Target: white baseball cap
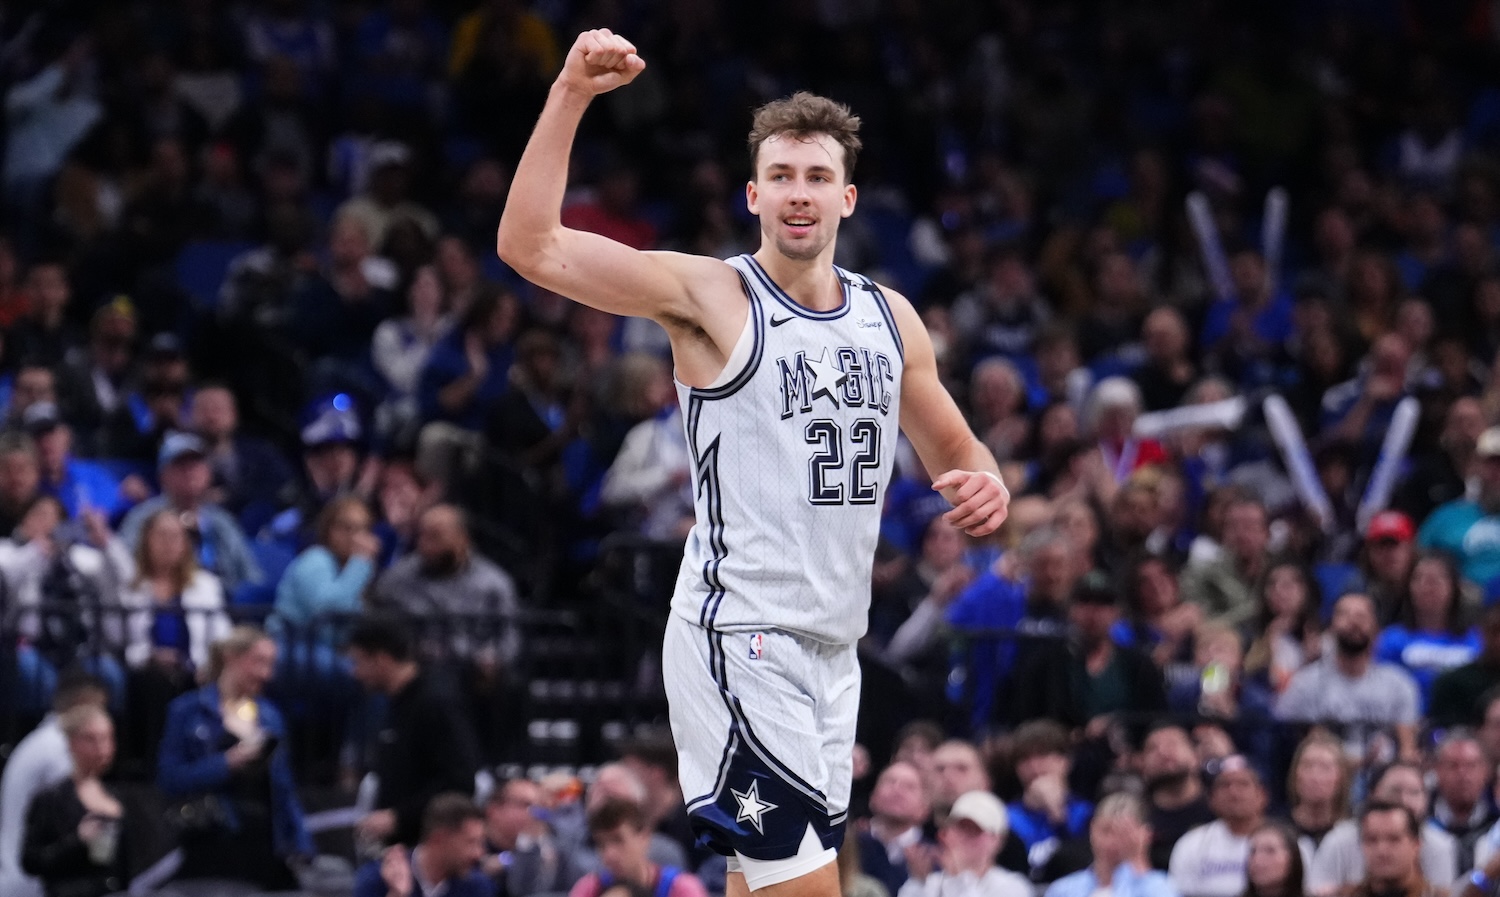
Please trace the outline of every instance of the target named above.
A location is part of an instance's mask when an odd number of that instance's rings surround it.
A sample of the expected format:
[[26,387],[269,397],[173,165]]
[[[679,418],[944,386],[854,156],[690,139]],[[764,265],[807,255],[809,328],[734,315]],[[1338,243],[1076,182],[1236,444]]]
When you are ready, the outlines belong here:
[[1488,458],[1500,456],[1500,427],[1492,427],[1485,430],[1477,440],[1476,453],[1480,458]]
[[952,806],[948,818],[949,823],[961,820],[967,820],[975,824],[983,831],[990,834],[1004,836],[1008,830],[1008,823],[1003,805],[995,795],[987,791],[975,790],[959,796]]

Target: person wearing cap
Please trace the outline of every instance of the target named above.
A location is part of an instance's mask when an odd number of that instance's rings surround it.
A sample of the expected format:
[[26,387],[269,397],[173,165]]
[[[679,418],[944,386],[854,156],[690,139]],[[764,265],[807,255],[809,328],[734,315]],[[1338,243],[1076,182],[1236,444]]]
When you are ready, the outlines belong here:
[[1093,860],[1089,867],[1058,879],[1046,889],[1044,897],[1091,897],[1102,890],[1116,897],[1177,897],[1177,892],[1165,874],[1152,868],[1148,854],[1152,839],[1152,830],[1149,824],[1144,803],[1135,795],[1122,792],[1106,796],[1098,805],[1089,827],[1089,843]]
[[1329,602],[1347,592],[1361,592],[1370,596],[1376,603],[1378,617],[1383,625],[1394,621],[1399,604],[1406,592],[1408,580],[1416,557],[1416,528],[1410,517],[1400,511],[1388,510],[1374,515],[1366,530],[1358,570],[1352,573],[1333,594],[1324,595]]
[[1429,721],[1434,727],[1468,726],[1480,729],[1482,735],[1490,719],[1489,706],[1495,704],[1494,750],[1487,750],[1492,764],[1500,763],[1500,702],[1483,700],[1489,694],[1500,695],[1500,639],[1500,604],[1493,603],[1486,607],[1479,621],[1480,649],[1478,655],[1470,662],[1440,674],[1433,683],[1428,708]]
[[1500,575],[1500,427],[1492,427],[1481,433],[1475,450],[1476,460],[1473,470],[1477,476],[1478,492],[1473,498],[1459,498],[1438,507],[1422,525],[1416,537],[1420,547],[1443,549],[1459,559],[1464,578],[1484,588]]
[[[1439,827],[1427,823],[1429,806],[1422,770],[1419,766],[1397,761],[1379,770],[1371,783],[1370,802],[1383,802],[1408,809],[1418,824],[1419,860],[1422,873],[1427,880],[1444,887],[1455,881],[1460,871],[1457,864],[1459,846],[1453,836]],[[1361,823],[1355,820],[1346,820],[1336,825],[1322,840],[1308,865],[1308,890],[1312,893],[1342,892],[1366,880],[1366,857],[1361,848]]]
[[986,791],[970,791],[958,797],[938,833],[938,849],[912,851],[908,860],[910,876],[894,897],[1030,897],[1034,893],[1031,883],[1023,876],[996,866],[995,862],[1009,827],[1004,809],[998,798]]
[[1085,575],[1072,589],[1067,611],[1071,634],[1066,650],[1038,650],[1030,652],[1017,666],[1017,681],[1025,685],[1015,689],[1013,701],[1016,720],[1050,719],[1077,729],[1111,714],[1160,712],[1167,708],[1164,682],[1160,669],[1141,650],[1117,645],[1112,634],[1119,617],[1117,590],[1105,575],[1096,571]]
[[39,489],[43,494],[55,497],[61,502],[69,517],[77,517],[87,510],[99,511],[110,519],[130,506],[132,498],[145,492],[144,485],[136,476],[129,487],[99,464],[76,458],[73,454],[73,430],[61,419],[57,405],[50,402],[40,402],[27,408],[22,421],[26,431],[36,442],[40,472]]
[[27,272],[26,287],[31,299],[27,313],[6,333],[7,351],[10,356],[37,365],[52,368],[63,363],[69,350],[83,343],[67,312],[72,298],[71,279],[66,265],[61,261],[48,258],[35,262]]
[[170,509],[179,514],[196,542],[200,566],[218,576],[229,596],[241,586],[261,582],[263,574],[238,523],[232,515],[208,500],[213,477],[207,462],[206,447],[202,439],[191,433],[173,432],[164,439],[158,454],[158,468],[162,494],[139,504],[126,515],[120,526],[120,536],[134,551],[138,546],[145,523],[161,510]]
[[1182,897],[1237,897],[1244,893],[1246,885],[1245,869],[1249,851],[1249,837],[1264,819],[1268,798],[1260,773],[1242,756],[1232,755],[1222,760],[1210,789],[1209,803],[1216,820],[1188,831],[1173,847],[1169,863],[1170,880]]
[[278,537],[290,539],[299,548],[314,542],[316,521],[330,502],[342,496],[353,495],[366,496],[370,488],[360,477],[361,469],[360,445],[364,435],[363,426],[351,396],[341,393],[314,402],[303,414],[300,435],[303,448],[301,481],[291,506],[273,519],[268,529]]
[[1364,756],[1367,736],[1383,730],[1393,734],[1403,757],[1416,757],[1416,726],[1419,721],[1420,693],[1408,672],[1393,664],[1377,662],[1373,651],[1378,632],[1373,601],[1366,595],[1351,593],[1340,598],[1335,604],[1329,630],[1334,640],[1334,650],[1295,673],[1274,707],[1273,713],[1280,720],[1311,723],[1335,722],[1344,724],[1346,751],[1355,758]]

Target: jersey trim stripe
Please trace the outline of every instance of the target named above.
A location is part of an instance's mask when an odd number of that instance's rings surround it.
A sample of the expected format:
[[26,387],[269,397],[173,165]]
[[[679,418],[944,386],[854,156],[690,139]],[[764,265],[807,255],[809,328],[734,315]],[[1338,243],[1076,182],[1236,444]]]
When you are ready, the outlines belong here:
[[716,802],[721,794],[727,780],[731,758],[734,754],[740,740],[737,723],[733,723],[730,729],[721,758],[713,787],[709,793],[693,799],[686,803],[686,809],[689,813],[701,806]]
[[871,292],[882,315],[886,322],[893,340],[897,354],[904,360],[904,345],[886,296],[879,286],[870,277],[863,275],[858,275],[865,282],[865,288]]
[[824,312],[810,310],[795,301],[771,279],[769,275],[754,257],[747,254],[742,257],[748,260],[756,277],[771,294],[775,298],[790,311],[799,316],[808,319],[826,321],[840,318],[847,314],[852,304],[852,299],[846,283],[840,277],[843,302],[839,308]]
[[748,319],[753,328],[753,346],[750,356],[743,369],[734,376],[728,383],[716,388],[691,388],[690,392],[695,397],[707,400],[715,400],[729,397],[745,386],[753,377],[759,367],[765,346],[764,317],[760,302],[744,273],[736,269],[749,304]]
[[706,633],[709,643],[711,668],[716,668],[716,675],[721,694],[738,730],[745,736],[745,743],[770,770],[780,776],[787,785],[800,792],[827,813],[827,799],[825,794],[812,786],[788,767],[768,750],[755,734],[738,700],[729,689],[723,644],[723,634],[709,629]]

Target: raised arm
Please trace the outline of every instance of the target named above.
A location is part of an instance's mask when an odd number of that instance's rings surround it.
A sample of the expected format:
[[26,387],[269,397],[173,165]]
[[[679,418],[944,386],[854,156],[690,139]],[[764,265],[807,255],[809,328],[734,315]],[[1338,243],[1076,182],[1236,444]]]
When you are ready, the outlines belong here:
[[924,323],[906,298],[886,288],[887,297],[904,345],[904,370],[901,387],[901,425],[938,490],[955,507],[944,518],[971,536],[979,537],[995,532],[1007,515],[1010,496],[1002,482],[994,456],[975,435],[938,376],[934,351]]
[[531,282],[574,300],[611,313],[652,318],[673,330],[701,330],[704,317],[698,296],[717,291],[739,296],[738,276],[720,260],[675,253],[638,251],[602,236],[564,227],[560,218],[573,142],[580,120],[593,97],[629,83],[646,67],[632,43],[604,29],[582,33],[570,50],[516,170],[496,240],[499,257]]

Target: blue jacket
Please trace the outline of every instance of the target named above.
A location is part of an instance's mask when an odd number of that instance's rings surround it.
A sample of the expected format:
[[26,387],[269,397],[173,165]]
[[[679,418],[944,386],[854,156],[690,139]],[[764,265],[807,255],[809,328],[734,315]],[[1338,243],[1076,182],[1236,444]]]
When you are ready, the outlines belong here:
[[286,569],[276,591],[275,614],[281,621],[295,627],[307,627],[317,617],[330,614],[353,615],[361,611],[361,597],[374,572],[374,565],[364,557],[351,557],[341,569],[334,556],[323,546],[313,546],[299,554]]
[[1094,810],[1094,804],[1069,794],[1066,805],[1066,818],[1062,826],[1055,826],[1043,812],[1032,810],[1018,800],[1007,805],[1007,814],[1011,830],[1030,850],[1039,844],[1053,839],[1064,840],[1085,835]]
[[[447,880],[447,887],[442,897],[495,897],[495,882],[476,870],[461,878]],[[352,897],[387,897],[389,890],[382,877],[379,860],[370,860],[358,870]],[[427,897],[415,873],[415,863],[412,863],[413,871],[411,897]]]
[[99,510],[112,520],[130,504],[121,493],[119,480],[101,465],[77,459],[70,459],[65,462],[62,480],[56,484],[40,483],[40,491],[57,498],[67,511],[70,517],[76,518],[82,509],[86,506]]
[[1500,515],[1487,516],[1478,503],[1465,499],[1459,499],[1439,506],[1425,521],[1418,532],[1417,540],[1420,547],[1441,549],[1451,553],[1461,561],[1463,577],[1482,587],[1500,575]]
[[[158,760],[157,785],[169,798],[188,799],[205,794],[216,794],[224,805],[230,829],[238,830],[238,819],[229,791],[231,775],[222,746],[229,739],[221,719],[218,685],[210,684],[174,699],[170,704]],[[314,847],[304,823],[288,759],[287,728],[277,708],[263,697],[256,701],[261,728],[280,742],[270,757],[271,808],[274,849],[279,856],[313,855]]]

